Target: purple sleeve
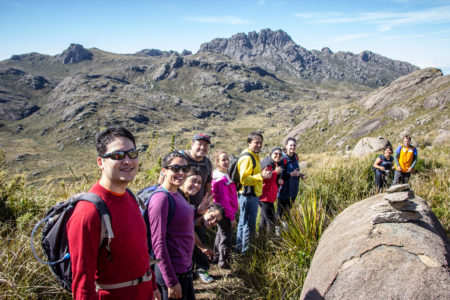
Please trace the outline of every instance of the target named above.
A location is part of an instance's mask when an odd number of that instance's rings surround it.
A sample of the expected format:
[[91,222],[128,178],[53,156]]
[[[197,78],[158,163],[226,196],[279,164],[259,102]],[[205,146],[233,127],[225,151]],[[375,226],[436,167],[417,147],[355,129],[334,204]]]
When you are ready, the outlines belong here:
[[178,282],[175,271],[173,267],[167,247],[166,240],[167,226],[167,222],[169,206],[169,202],[167,196],[161,192],[153,195],[148,207],[148,211],[151,234],[152,248],[156,258],[161,260],[158,265],[161,271],[164,280],[167,286],[171,287],[175,286]]

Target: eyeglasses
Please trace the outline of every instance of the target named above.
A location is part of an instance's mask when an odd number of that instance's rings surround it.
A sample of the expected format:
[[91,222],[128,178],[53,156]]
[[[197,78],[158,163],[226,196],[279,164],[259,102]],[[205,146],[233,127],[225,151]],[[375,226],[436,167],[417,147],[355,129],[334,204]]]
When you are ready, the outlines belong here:
[[140,150],[134,149],[130,149],[132,150],[124,151],[116,151],[109,153],[107,153],[102,156],[102,158],[110,158],[113,160],[123,160],[127,154],[130,159],[134,159],[138,157],[139,151]]
[[283,154],[280,152],[274,152],[273,154],[277,156],[281,156]]
[[190,170],[190,166],[188,165],[170,165],[172,166],[167,166],[167,170],[168,169],[172,170],[174,173],[178,173],[181,169],[184,173],[188,173]]

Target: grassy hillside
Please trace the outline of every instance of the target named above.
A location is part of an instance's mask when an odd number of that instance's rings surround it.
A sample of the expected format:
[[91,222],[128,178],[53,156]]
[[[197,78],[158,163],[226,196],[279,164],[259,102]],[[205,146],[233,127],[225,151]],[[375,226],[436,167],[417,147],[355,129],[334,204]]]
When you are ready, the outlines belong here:
[[[288,223],[291,230],[283,232],[280,239],[269,239],[260,236],[246,255],[234,258],[232,266],[232,275],[221,281],[218,288],[213,291],[218,299],[298,299],[300,291],[316,246],[322,232],[333,218],[346,207],[374,193],[373,173],[370,168],[375,156],[356,160],[329,153],[301,155],[300,159],[308,161],[308,168],[303,170],[309,178],[301,183],[300,193]],[[30,249],[30,233],[33,226],[54,203],[64,200],[74,193],[86,190],[97,180],[97,176],[85,176],[75,170],[69,178],[41,188],[31,186],[20,176],[11,181],[3,168],[0,173],[0,233],[2,237],[0,244],[0,294],[7,299],[27,298],[52,299],[69,299],[70,295],[62,290],[48,269],[33,258]],[[418,196],[425,198],[442,223],[446,231],[450,233],[450,222],[448,197],[450,190],[448,148],[430,150],[419,149],[420,158],[417,169],[411,180],[412,188]],[[141,170],[132,185],[132,189],[136,190],[155,181],[159,172],[158,157],[170,150],[170,143],[165,148],[156,135],[149,143],[149,150],[141,156]],[[4,153],[0,152],[0,166],[4,166]],[[173,145],[177,148],[183,146],[175,141]]]

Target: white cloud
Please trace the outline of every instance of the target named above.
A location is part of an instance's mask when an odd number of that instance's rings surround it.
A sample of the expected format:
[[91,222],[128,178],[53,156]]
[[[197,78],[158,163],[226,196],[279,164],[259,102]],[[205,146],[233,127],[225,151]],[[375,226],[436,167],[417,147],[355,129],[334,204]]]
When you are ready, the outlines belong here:
[[241,19],[236,17],[230,16],[221,16],[223,17],[217,16],[213,16],[209,17],[194,17],[186,18],[186,20],[195,22],[206,23],[227,24],[235,25],[238,24],[245,24],[250,23],[249,21]]
[[325,24],[348,23],[363,22],[378,25],[378,31],[388,31],[397,26],[401,26],[421,24],[427,24],[450,23],[450,6],[442,6],[419,11],[399,12],[367,12],[357,13],[353,15],[334,12],[320,12],[298,13],[294,16],[301,18],[310,20],[314,23]]

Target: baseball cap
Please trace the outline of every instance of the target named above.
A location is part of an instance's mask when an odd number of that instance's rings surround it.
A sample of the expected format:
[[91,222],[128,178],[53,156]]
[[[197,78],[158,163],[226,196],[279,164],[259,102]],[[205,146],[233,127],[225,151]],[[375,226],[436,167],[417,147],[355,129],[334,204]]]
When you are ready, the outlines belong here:
[[192,140],[194,141],[195,140],[203,140],[210,144],[211,144],[210,140],[210,136],[200,133],[194,136]]

